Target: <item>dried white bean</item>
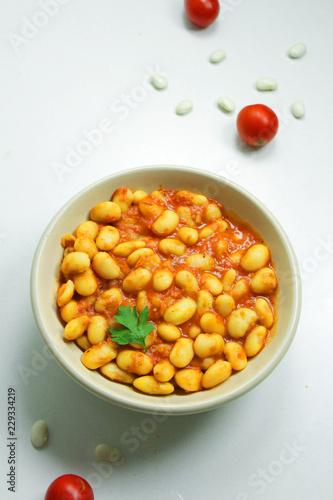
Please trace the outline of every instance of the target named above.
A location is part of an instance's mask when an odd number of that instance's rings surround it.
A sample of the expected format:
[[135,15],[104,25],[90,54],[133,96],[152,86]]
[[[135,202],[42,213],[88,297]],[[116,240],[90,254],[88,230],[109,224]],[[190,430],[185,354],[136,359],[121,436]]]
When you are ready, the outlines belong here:
[[299,100],[295,100],[291,107],[291,110],[294,117],[298,119],[303,118],[303,117],[305,113],[305,107],[303,101]]
[[114,463],[123,463],[125,460],[121,451],[116,447],[107,445],[108,444],[99,444],[95,449],[95,453],[98,458],[102,460],[107,461]]
[[151,83],[154,87],[155,89],[159,90],[163,90],[168,87],[168,82],[166,78],[163,75],[156,73],[151,76]]
[[303,56],[306,52],[306,46],[304,43],[300,42],[295,44],[291,47],[290,48],[288,52],[289,57],[294,58],[299,58]]
[[257,80],[256,85],[257,89],[263,91],[270,91],[274,90],[278,87],[278,83],[276,79],[268,77],[262,77]]
[[31,433],[31,441],[34,447],[38,448],[42,448],[45,445],[48,438],[48,431],[46,422],[43,420],[39,420],[32,426]]
[[235,109],[235,104],[233,100],[227,97],[223,96],[218,99],[218,106],[224,111],[230,113],[234,111]]
[[225,50],[221,49],[216,49],[218,50],[213,51],[210,56],[210,61],[211,63],[216,64],[221,62],[225,59],[227,55]]
[[187,99],[185,99],[178,104],[176,108],[176,114],[179,115],[184,115],[188,113],[192,110],[193,106],[193,102],[191,100]]

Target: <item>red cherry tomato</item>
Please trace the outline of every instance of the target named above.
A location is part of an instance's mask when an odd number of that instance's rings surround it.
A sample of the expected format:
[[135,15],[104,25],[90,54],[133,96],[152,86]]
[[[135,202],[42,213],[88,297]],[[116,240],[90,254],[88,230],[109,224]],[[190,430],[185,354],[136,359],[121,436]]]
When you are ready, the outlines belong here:
[[52,482],[47,491],[44,500],[94,500],[94,496],[92,488],[86,480],[76,475],[72,474],[67,474],[59,477]]
[[273,110],[266,106],[261,104],[254,104],[256,105],[245,106],[239,113],[237,119],[237,126],[238,132],[243,141],[252,146],[263,146],[272,140],[275,136],[277,132],[279,123],[276,115]]
[[218,16],[220,8],[218,0],[185,0],[185,11],[188,18],[191,22],[200,27],[205,27],[211,24],[215,21]]

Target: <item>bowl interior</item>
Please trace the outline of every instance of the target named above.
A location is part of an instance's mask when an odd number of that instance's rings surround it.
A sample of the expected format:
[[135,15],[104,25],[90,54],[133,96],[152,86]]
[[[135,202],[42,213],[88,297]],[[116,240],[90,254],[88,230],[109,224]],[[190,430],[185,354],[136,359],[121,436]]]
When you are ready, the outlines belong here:
[[[31,276],[31,297],[36,323],[43,339],[61,366],[77,381],[86,388],[99,396],[120,406],[146,412],[177,414],[188,414],[207,410],[238,397],[254,387],[266,377],[282,359],[294,337],[299,317],[301,300],[301,292],[297,262],[288,239],[280,225],[264,205],[242,188],[218,176],[185,167],[153,166],[139,168],[113,175],[99,181],[81,192],[68,202],[56,215],[49,224],[41,238],[34,257]],[[134,190],[141,189],[148,193],[161,187],[172,189],[182,189],[200,193],[218,200],[228,209],[236,213],[260,233],[270,249],[279,279],[278,318],[275,337],[258,356],[250,360],[245,370],[234,375],[221,385],[211,390],[186,395],[150,396],[139,393],[131,387],[115,383],[107,380],[97,372],[86,369],[80,361],[82,351],[73,343],[66,343],[63,339],[63,326],[59,319],[55,300],[60,259],[62,255],[61,238],[65,233],[71,233],[82,222],[88,219],[90,209],[99,202],[109,200],[114,190],[119,187],[128,187]]]

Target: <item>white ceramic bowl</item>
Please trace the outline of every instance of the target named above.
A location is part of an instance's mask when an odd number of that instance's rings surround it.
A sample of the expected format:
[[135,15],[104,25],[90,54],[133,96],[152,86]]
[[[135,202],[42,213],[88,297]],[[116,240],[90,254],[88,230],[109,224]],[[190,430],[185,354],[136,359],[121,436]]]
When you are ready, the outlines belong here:
[[[213,174],[191,168],[165,165],[137,168],[112,175],[97,182],[77,194],[52,219],[39,241],[34,258],[31,275],[31,296],[33,311],[38,328],[43,339],[55,358],[66,372],[84,387],[93,393],[116,405],[144,412],[175,414],[190,414],[212,409],[236,398],[249,391],[266,378],[279,363],[287,351],[294,337],[298,323],[301,305],[301,290],[298,265],[291,245],[283,229],[275,218],[260,201],[242,188],[227,180]],[[250,360],[245,370],[234,375],[221,385],[213,389],[185,395],[151,396],[139,393],[130,386],[115,383],[106,379],[96,371],[91,371],[84,367],[80,360],[82,352],[74,343],[64,343],[63,338],[63,326],[57,313],[56,298],[59,263],[62,256],[61,237],[66,233],[70,233],[83,221],[87,219],[91,208],[99,202],[109,200],[114,190],[119,187],[128,187],[132,189],[143,189],[148,193],[162,186],[166,188],[198,192],[219,200],[230,211],[236,212],[241,218],[249,222],[263,237],[270,249],[279,280],[278,319],[275,336],[259,355]]]

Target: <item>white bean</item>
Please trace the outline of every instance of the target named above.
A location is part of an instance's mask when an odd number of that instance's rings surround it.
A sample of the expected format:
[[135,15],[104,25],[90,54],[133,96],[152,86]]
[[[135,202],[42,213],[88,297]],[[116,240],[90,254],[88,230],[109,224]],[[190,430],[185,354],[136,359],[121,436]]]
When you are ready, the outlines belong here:
[[220,334],[216,333],[200,333],[196,338],[194,342],[194,350],[196,355],[203,359],[214,355],[218,354],[223,351],[224,345],[224,339]]
[[87,335],[85,334],[82,335],[82,336],[75,340],[77,344],[81,349],[85,351],[91,347],[92,345],[88,339]]
[[173,348],[170,354],[169,359],[173,366],[179,368],[183,368],[189,364],[193,358],[195,353],[193,347],[194,344],[192,339],[184,338],[179,338],[175,343]]
[[164,239],[160,240],[158,247],[160,251],[164,253],[166,255],[174,255],[181,256],[185,254],[186,252],[186,248],[184,244],[180,241],[174,238],[166,238],[168,239]]
[[70,234],[66,234],[62,237],[61,242],[61,244],[63,248],[72,247],[74,246],[76,239],[76,238],[74,235]]
[[92,370],[100,368],[105,365],[109,363],[117,356],[117,350],[116,345],[112,342],[106,340],[98,344],[94,345],[83,353],[81,360],[82,362],[87,368]]
[[105,226],[100,230],[96,240],[96,246],[97,246],[99,250],[107,251],[111,250],[118,244],[120,237],[118,229],[112,226],[106,225],[108,226]]
[[187,321],[195,314],[197,306],[194,300],[190,298],[185,298],[177,301],[168,307],[165,312],[163,318],[166,323],[170,323],[177,326]]
[[176,372],[175,368],[172,364],[168,359],[163,359],[157,363],[154,367],[153,372],[156,379],[160,382],[168,382],[172,379]]
[[202,239],[203,238],[204,239],[209,237],[217,233],[222,233],[228,229],[228,223],[222,219],[218,219],[213,222],[209,224],[208,224],[201,229],[199,233]]
[[201,388],[201,382],[203,374],[201,371],[195,368],[186,368],[178,371],[175,375],[175,380],[178,386],[182,388],[186,392],[198,392]]
[[234,111],[235,109],[235,102],[231,99],[227,97],[223,96],[218,99],[218,106],[224,111],[228,113],[230,113]]
[[95,451],[96,456],[100,459],[106,461],[119,464],[124,462],[124,458],[122,453],[117,447],[106,445],[108,444],[101,444],[96,446]]
[[301,42],[299,42],[290,47],[288,53],[289,57],[294,58],[292,59],[303,57],[301,56],[305,55],[306,51],[307,48],[305,44]]
[[133,193],[133,204],[138,205],[138,204],[141,200],[147,196],[147,193],[145,191],[141,190],[138,190]]
[[112,202],[102,202],[97,205],[91,209],[90,213],[90,217],[92,221],[97,222],[108,224],[115,221],[119,220],[121,217],[121,209],[116,203]]
[[74,319],[78,314],[78,304],[76,300],[73,299],[60,308],[60,314],[62,319],[67,323],[72,319]]
[[271,327],[274,322],[274,316],[270,306],[268,302],[263,298],[259,297],[256,301],[255,306],[256,313],[258,314],[259,319],[259,323],[268,329],[271,328]]
[[117,364],[121,369],[126,371],[130,373],[134,373],[138,375],[145,375],[151,372],[153,368],[154,364],[153,359],[148,355],[141,352],[126,349],[121,351],[118,355],[116,360]]
[[87,254],[91,260],[92,260],[98,251],[95,241],[90,238],[77,238],[74,244],[74,251],[77,252],[82,252]]
[[197,297],[197,311],[199,316],[201,316],[208,311],[213,308],[213,295],[207,290],[203,289],[198,292]]
[[168,81],[167,80],[163,75],[156,73],[154,73],[151,77],[151,83],[154,87],[154,88],[158,90],[162,90],[166,89],[168,85]]
[[97,344],[105,340],[106,335],[108,331],[108,326],[106,320],[103,316],[99,315],[92,316],[87,329],[87,338],[91,344]]
[[294,101],[291,107],[291,109],[292,113],[295,118],[300,119],[304,117],[305,113],[305,109],[304,102],[300,100],[295,100],[297,101]]
[[256,85],[257,89],[263,91],[270,91],[274,90],[278,87],[278,83],[276,79],[268,77],[262,77],[257,80]]
[[223,291],[228,292],[230,289],[236,278],[236,272],[234,269],[230,269],[226,271],[222,279]]
[[199,286],[196,278],[190,271],[186,270],[181,270],[176,274],[175,278],[175,282],[178,287],[182,289],[188,294],[190,294],[198,291],[199,290]]
[[214,203],[210,203],[204,207],[203,214],[203,218],[204,222],[210,222],[216,219],[221,219],[222,215],[222,214],[219,207]]
[[133,383],[134,387],[139,390],[145,393],[149,394],[162,395],[166,395],[171,394],[174,390],[174,385],[169,382],[160,382],[153,376],[148,375],[146,376],[142,376],[135,379]]
[[179,206],[176,210],[180,218],[184,220],[186,222],[187,226],[192,227],[196,226],[196,222],[192,219],[192,215],[190,207],[186,206]]
[[95,272],[101,277],[108,280],[114,279],[118,277],[120,273],[120,269],[116,261],[106,252],[98,252],[95,256],[92,263],[92,267]]
[[48,437],[48,430],[46,422],[43,420],[39,420],[32,426],[31,433],[31,441],[34,447],[37,448],[41,448],[46,444]]
[[230,292],[231,295],[234,300],[234,301],[238,302],[242,300],[248,293],[250,289],[250,282],[247,278],[243,278],[239,280],[233,285],[233,286]]
[[139,201],[139,209],[142,214],[146,217],[157,217],[163,212],[163,208],[152,200],[148,195],[147,197],[143,198]]
[[256,272],[253,276],[251,280],[251,289],[254,293],[263,294],[269,294],[273,292],[277,286],[277,280],[276,275],[273,269],[265,267]]
[[204,196],[200,194],[194,193],[187,191],[182,190],[177,192],[176,197],[177,201],[181,203],[185,202],[189,202],[194,205],[199,206],[203,205],[208,202],[208,199]]
[[201,270],[202,271],[211,271],[215,268],[215,263],[214,258],[210,256],[211,255],[205,253],[201,254],[202,253],[196,253],[198,254],[193,254],[186,258],[186,263],[188,266],[196,268]]
[[172,271],[168,268],[160,268],[155,271],[153,275],[153,287],[156,292],[161,292],[167,290],[171,285],[173,281],[173,275]]
[[178,235],[181,240],[185,245],[190,246],[191,246],[197,243],[198,239],[198,234],[197,230],[189,227],[183,227],[178,231]]
[[240,307],[231,313],[228,317],[226,321],[226,327],[228,332],[232,337],[236,338],[240,338],[244,336],[247,332],[255,323],[258,319],[256,312],[249,308],[244,307]]
[[97,223],[92,221],[85,221],[78,226],[76,230],[76,234],[77,238],[89,238],[95,240],[97,236],[99,231],[99,227]]
[[149,303],[147,295],[147,293],[143,290],[144,291],[139,291],[137,296],[136,303],[137,311],[140,312],[147,306],[149,309]]
[[193,108],[193,103],[191,100],[187,99],[185,99],[178,104],[176,108],[176,114],[179,115],[184,115],[190,112]]
[[75,288],[75,291],[79,294],[83,296],[90,296],[95,292],[98,287],[98,283],[94,273],[90,267],[85,272],[74,275],[73,280]]
[[189,337],[193,340],[195,340],[199,334],[203,333],[202,332],[201,328],[197,325],[194,324],[189,328],[187,333]]
[[139,263],[140,259],[153,255],[154,251],[149,248],[141,248],[137,250],[136,250],[129,255],[127,259],[127,262],[130,267],[134,267]]
[[122,383],[128,384],[132,384],[136,376],[135,374],[129,373],[127,371],[123,370],[120,368],[118,366],[115,362],[110,362],[100,368],[101,373],[108,378]]
[[165,236],[171,234],[175,230],[179,223],[179,217],[177,213],[173,211],[169,210],[165,210],[154,222],[152,225],[152,231],[158,236]]
[[63,335],[66,340],[75,340],[83,335],[83,334],[86,330],[89,324],[90,320],[89,316],[85,315],[83,315],[76,318],[70,320],[66,325],[64,329]]
[[243,269],[249,272],[253,272],[258,270],[268,264],[270,258],[270,254],[268,249],[265,245],[261,244],[254,244],[249,247],[246,252],[240,260],[240,264]]
[[205,289],[209,290],[212,294],[213,295],[218,295],[222,293],[223,287],[222,283],[221,282],[218,277],[209,273],[204,273],[201,278],[201,283]]
[[118,205],[121,210],[122,213],[124,213],[128,210],[131,205],[133,201],[134,196],[132,191],[130,189],[126,188],[119,188],[117,189],[116,189],[112,196],[111,200]]
[[74,294],[75,288],[74,290],[74,285],[73,281],[69,280],[67,282],[61,285],[58,291],[57,300],[57,306],[62,307],[68,303],[72,298]]
[[86,253],[80,252],[72,252],[67,255],[63,260],[61,268],[63,273],[66,275],[82,273],[88,269],[90,265],[90,261],[89,257]]
[[97,299],[94,305],[95,311],[99,313],[103,313],[107,311],[116,310],[120,304],[122,300],[122,295],[121,291],[117,288],[110,288],[102,293]]
[[123,282],[122,287],[123,285],[123,290],[127,293],[133,293],[138,292],[142,290],[147,286],[151,279],[151,273],[147,270],[142,268],[138,268],[127,275]]
[[231,365],[232,368],[237,371],[243,370],[247,364],[247,357],[244,349],[241,345],[236,342],[229,342],[225,345],[224,352],[225,356],[227,360]]
[[163,340],[168,342],[172,342],[178,339],[181,335],[180,331],[175,325],[164,323],[159,323],[157,327],[157,330],[158,334],[162,339]]
[[230,363],[226,361],[220,360],[208,368],[202,378],[202,388],[208,389],[220,384],[229,378],[232,373],[232,368]]
[[201,370],[205,372],[207,370],[214,364],[215,364],[215,358],[213,357],[207,357],[203,359],[197,357],[192,360],[191,366],[200,368]]
[[228,294],[222,294],[217,297],[215,303],[216,308],[220,315],[224,318],[226,318],[235,308],[235,302],[233,298],[233,297]]
[[246,338],[244,345],[244,349],[247,357],[252,357],[258,354],[258,353],[262,348],[264,344],[267,333],[267,329],[263,326],[257,326],[252,330]]
[[204,333],[217,333],[221,335],[225,335],[225,328],[223,319],[217,315],[211,312],[207,312],[201,317],[200,322],[200,326]]
[[146,247],[145,246],[145,242],[141,240],[131,240],[133,241],[129,241],[121,243],[114,248],[113,253],[114,255],[124,257],[128,257],[131,253],[140,248]]
[[212,64],[216,64],[221,62],[225,59],[227,55],[225,50],[221,49],[217,49],[210,54],[210,61]]

